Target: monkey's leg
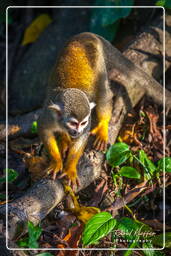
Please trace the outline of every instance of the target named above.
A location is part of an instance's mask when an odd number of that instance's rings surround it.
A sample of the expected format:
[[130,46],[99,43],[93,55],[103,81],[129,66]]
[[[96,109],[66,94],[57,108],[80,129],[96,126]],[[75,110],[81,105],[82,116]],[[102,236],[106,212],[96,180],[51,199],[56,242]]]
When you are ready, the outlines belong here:
[[66,134],[61,134],[60,142],[59,145],[62,158],[65,159],[67,152],[71,143],[71,141],[70,137]]
[[98,124],[91,132],[91,134],[96,135],[96,138],[93,145],[97,151],[98,150],[105,151],[107,149],[108,137],[108,132],[109,122],[111,118],[111,116],[108,112],[108,115],[100,115],[102,114],[98,112],[97,115],[99,120]]
[[46,130],[46,135],[42,137],[42,140],[45,147],[50,155],[51,159],[50,165],[47,170],[48,175],[49,174],[52,173],[53,175],[53,179],[57,178],[56,177],[56,175],[61,169],[62,171],[63,165],[61,155],[59,151],[58,145],[55,137],[52,133],[48,133],[48,135]]
[[97,117],[98,119],[98,123],[97,125],[91,132],[92,135],[96,135],[96,137],[95,141],[93,145],[96,150],[99,150],[104,151],[107,149],[108,137],[108,130],[109,124],[112,114],[112,95],[107,79],[103,84],[103,85],[101,83],[101,87],[103,86],[103,89],[100,89],[99,92],[96,108]]
[[80,137],[71,143],[66,161],[66,163],[64,167],[64,174],[60,176],[62,177],[66,175],[68,175],[67,176],[69,180],[73,187],[74,186],[76,185],[76,182],[78,186],[79,184],[79,183],[77,175],[77,165],[79,160],[83,153],[87,142],[88,136],[87,132],[86,134],[84,134]]

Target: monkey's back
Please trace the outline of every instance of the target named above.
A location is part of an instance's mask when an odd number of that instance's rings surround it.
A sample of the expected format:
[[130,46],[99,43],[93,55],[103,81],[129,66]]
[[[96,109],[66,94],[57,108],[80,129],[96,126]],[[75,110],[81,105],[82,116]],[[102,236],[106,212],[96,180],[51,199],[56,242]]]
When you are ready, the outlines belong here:
[[92,38],[92,34],[88,33],[83,33],[76,36],[75,35],[64,48],[57,62],[54,72],[55,79],[58,86],[65,89],[68,88],[75,88],[79,89],[83,91],[87,94],[88,98],[92,98],[96,93],[97,88],[96,84],[97,84],[99,56],[98,46],[97,39],[94,35]]

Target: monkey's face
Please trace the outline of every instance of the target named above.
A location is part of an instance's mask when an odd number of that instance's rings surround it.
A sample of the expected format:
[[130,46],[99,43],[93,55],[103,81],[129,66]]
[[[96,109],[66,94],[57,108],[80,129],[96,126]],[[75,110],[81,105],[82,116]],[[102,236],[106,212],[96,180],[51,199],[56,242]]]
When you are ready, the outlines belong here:
[[57,96],[49,107],[49,108],[57,114],[56,117],[57,125],[61,127],[61,131],[63,129],[68,132],[69,135],[73,138],[77,138],[87,130],[90,128],[90,123],[91,109],[96,105],[93,103],[89,102],[89,101],[85,93],[75,88],[69,88],[71,89],[62,90]]
[[72,138],[76,138],[80,136],[82,134],[88,129],[90,122],[90,115],[89,115],[84,118],[84,119],[80,121],[78,120],[74,117],[69,117],[65,124],[65,126],[67,130],[67,131]]

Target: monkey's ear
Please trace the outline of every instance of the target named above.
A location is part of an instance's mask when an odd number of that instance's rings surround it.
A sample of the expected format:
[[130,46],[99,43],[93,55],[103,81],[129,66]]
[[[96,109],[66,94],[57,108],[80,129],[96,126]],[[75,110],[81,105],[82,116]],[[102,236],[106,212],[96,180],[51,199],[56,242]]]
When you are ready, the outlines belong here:
[[49,105],[48,108],[53,110],[57,112],[59,116],[61,113],[61,107],[60,106],[56,104],[51,104],[53,105]]
[[95,102],[90,102],[90,107],[91,111],[96,105]]

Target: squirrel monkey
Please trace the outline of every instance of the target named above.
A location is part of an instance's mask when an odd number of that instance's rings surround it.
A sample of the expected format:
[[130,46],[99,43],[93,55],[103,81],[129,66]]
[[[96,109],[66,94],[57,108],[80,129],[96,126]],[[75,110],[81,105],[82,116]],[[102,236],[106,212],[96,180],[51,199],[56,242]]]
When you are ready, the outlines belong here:
[[[111,64],[109,60],[111,49],[107,55],[109,47],[114,48],[106,40],[92,33],[85,32],[75,36],[67,43],[58,59],[49,82],[47,99],[46,99],[43,112],[38,121],[38,130],[40,138],[51,156],[51,162],[47,172],[52,173],[55,180],[57,173],[62,169],[64,177],[66,174],[73,185],[77,182],[77,164],[84,150],[89,134],[91,123],[91,111],[96,105],[96,111],[98,120],[98,124],[90,133],[96,136],[94,146],[96,150],[106,150],[108,139],[108,127],[112,112],[112,93],[110,89],[107,72],[110,68]],[[61,134],[61,142],[55,139],[55,134]],[[63,159],[67,152],[67,156],[65,162]]]

